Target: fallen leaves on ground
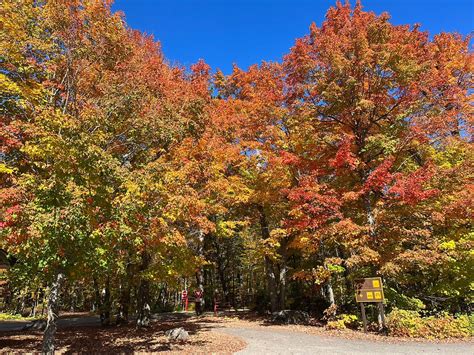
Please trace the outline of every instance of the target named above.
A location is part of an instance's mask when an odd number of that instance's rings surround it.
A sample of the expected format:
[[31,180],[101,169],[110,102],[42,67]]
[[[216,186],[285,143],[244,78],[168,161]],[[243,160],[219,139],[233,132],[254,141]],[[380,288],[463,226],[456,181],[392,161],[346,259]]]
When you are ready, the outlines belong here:
[[[243,340],[229,335],[211,331],[214,326],[212,321],[196,319],[187,320],[170,320],[153,322],[149,328],[140,329],[132,325],[109,327],[68,327],[57,331],[57,345],[58,353],[64,354],[75,353],[108,353],[112,354],[137,352],[144,353],[160,352],[173,353],[208,353],[231,354],[244,348],[246,344]],[[35,352],[41,350],[42,331],[15,331],[13,332],[6,332],[0,335],[0,341],[2,352]],[[186,342],[171,341],[165,336],[164,331],[181,326],[190,333],[190,340]]]

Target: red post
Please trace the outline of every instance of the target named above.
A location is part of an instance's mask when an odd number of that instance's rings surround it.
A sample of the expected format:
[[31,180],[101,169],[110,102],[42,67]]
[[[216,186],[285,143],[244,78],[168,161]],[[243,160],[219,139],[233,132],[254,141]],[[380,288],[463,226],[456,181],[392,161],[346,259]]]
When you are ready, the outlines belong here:
[[182,293],[182,300],[184,304],[184,309],[187,313],[188,307],[188,299],[187,290],[183,290]]

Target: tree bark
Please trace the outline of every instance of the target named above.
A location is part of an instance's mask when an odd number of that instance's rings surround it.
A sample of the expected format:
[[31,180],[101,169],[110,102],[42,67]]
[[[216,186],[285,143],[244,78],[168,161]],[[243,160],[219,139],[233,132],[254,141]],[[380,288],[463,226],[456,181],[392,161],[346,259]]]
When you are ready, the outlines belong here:
[[272,313],[278,310],[277,287],[275,273],[273,269],[273,263],[269,257],[265,256],[265,273],[267,284],[267,295],[270,300],[270,309]]
[[283,260],[280,268],[279,277],[279,284],[278,305],[278,310],[280,310],[285,309],[286,301],[286,279],[287,271],[288,269],[286,264],[286,260]]
[[108,276],[107,275],[106,284],[103,290],[103,300],[101,310],[101,325],[106,326],[110,325],[111,321],[110,313],[111,311],[110,289],[110,277]]
[[369,231],[369,235],[372,239],[374,242],[376,239],[376,222],[373,210],[370,193],[364,196],[364,205],[366,212],[367,220]]
[[222,264],[218,259],[218,274],[221,284],[225,302],[228,302],[228,289],[226,277],[224,268],[223,268]]
[[327,284],[327,292],[329,301],[331,306],[335,305],[335,300],[334,293],[331,281],[330,280]]
[[121,285],[120,290],[120,304],[119,313],[117,319],[117,323],[127,323],[129,320],[129,313],[131,297],[130,295],[131,291],[132,266],[128,261],[126,268],[126,276]]
[[146,251],[142,251],[142,261],[140,269],[141,273],[141,279],[138,292],[138,309],[137,326],[141,327],[145,327],[149,325],[150,321],[150,317],[151,309],[149,304],[150,292],[150,281],[142,275],[148,268],[151,261],[151,257]]
[[[204,283],[204,279],[203,270],[201,266],[197,271],[196,274],[196,280],[198,288],[202,293],[203,296],[201,302],[201,309],[204,310],[205,304]],[[198,244],[198,249],[197,251],[199,256],[202,257],[203,255],[204,234],[200,229],[198,239],[199,239]]]
[[30,313],[30,317],[34,317],[33,318],[36,316],[36,312],[38,303],[39,293],[39,289],[36,289],[34,298],[33,300],[32,309]]
[[229,302],[228,295],[229,292],[228,287],[226,273],[227,266],[226,263],[226,258],[225,254],[223,257],[222,252],[220,246],[215,236],[213,238],[213,247],[214,247],[216,251],[217,271],[218,275],[221,285],[224,297],[224,299],[225,303]]
[[129,286],[128,284],[126,285],[122,285],[122,287],[120,291],[120,304],[119,313],[117,319],[117,323],[127,323],[129,319],[130,299],[131,301],[130,295],[130,291],[131,291]]
[[[267,255],[264,258],[265,266],[266,286],[267,295],[270,299],[270,303],[271,311],[274,312],[278,309],[278,294],[276,276],[274,268],[274,264],[271,259]],[[269,227],[265,212],[263,206],[259,205],[258,209],[260,217],[261,235],[263,240],[266,240],[270,238],[270,234]]]
[[93,277],[94,294],[95,298],[93,302],[93,311],[100,310],[102,301],[101,303],[100,291],[98,283],[96,277]]
[[43,337],[42,352],[44,354],[54,354],[55,348],[54,344],[56,329],[57,331],[57,320],[59,312],[60,286],[62,282],[65,277],[63,273],[58,273],[56,277],[51,286],[50,291],[48,298],[47,315],[47,324],[44,333]]

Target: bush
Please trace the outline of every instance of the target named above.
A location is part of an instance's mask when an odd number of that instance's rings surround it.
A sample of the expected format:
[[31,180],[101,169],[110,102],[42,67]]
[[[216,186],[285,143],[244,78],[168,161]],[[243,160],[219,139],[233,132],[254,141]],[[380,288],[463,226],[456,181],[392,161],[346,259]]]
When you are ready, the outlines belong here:
[[397,292],[394,288],[389,288],[384,288],[385,297],[387,300],[387,305],[391,308],[397,308],[407,310],[420,311],[426,308],[425,304],[419,299],[414,297],[410,297]]
[[351,328],[356,329],[359,325],[358,317],[356,315],[348,314],[341,314],[336,317],[336,320],[328,321],[326,327],[328,329],[338,330],[342,330],[347,328]]
[[461,315],[457,317],[444,313],[437,316],[433,316],[424,318],[416,311],[394,309],[387,318],[387,326],[389,335],[411,337],[419,337],[432,339],[461,338],[473,336],[473,316]]

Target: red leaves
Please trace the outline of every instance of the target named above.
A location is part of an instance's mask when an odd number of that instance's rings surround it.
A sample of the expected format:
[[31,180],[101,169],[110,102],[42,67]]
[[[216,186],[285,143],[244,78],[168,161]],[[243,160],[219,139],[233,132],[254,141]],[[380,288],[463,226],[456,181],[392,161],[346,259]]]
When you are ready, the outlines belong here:
[[430,181],[434,174],[434,166],[427,164],[413,172],[408,174],[397,173],[393,174],[390,171],[394,163],[394,157],[389,157],[372,172],[367,179],[364,185],[364,191],[385,191],[386,196],[395,198],[403,203],[414,205],[437,194],[439,190],[433,189],[426,189],[425,185]]
[[414,172],[406,176],[399,173],[394,175],[395,180],[395,184],[389,189],[389,193],[395,195],[396,198],[407,204],[412,205],[416,204],[422,201],[437,195],[440,192],[436,189],[425,189],[425,185],[432,177],[434,175],[433,166],[429,165],[425,165]]
[[354,170],[357,166],[358,160],[352,152],[351,149],[353,138],[346,136],[341,142],[338,150],[335,156],[329,163],[330,166],[336,168],[336,169],[346,167],[350,169],[350,170]]
[[301,159],[296,155],[290,152],[284,151],[280,153],[280,161],[282,164],[291,165],[298,165],[300,162],[301,164]]
[[16,246],[20,245],[28,239],[28,235],[24,233],[18,232],[13,232],[6,236],[7,245],[10,247],[15,246]]
[[[21,137],[21,131],[16,122],[12,122],[11,124],[6,124],[7,117],[0,117],[0,153],[8,153],[16,149],[20,148],[22,144]],[[8,117],[10,119],[13,117]]]
[[299,186],[290,190],[287,196],[292,203],[293,207],[290,213],[290,218],[286,222],[287,227],[302,230],[310,228],[317,228],[332,219],[340,217],[340,210],[341,202],[335,192],[325,185],[314,182],[314,178],[309,177],[302,180]]
[[15,205],[6,209],[4,213],[4,220],[0,222],[0,228],[4,228],[13,226],[18,216],[21,211],[21,206],[19,205]]
[[364,191],[380,191],[388,185],[392,180],[393,176],[390,172],[391,167],[392,167],[394,160],[391,156],[383,162],[374,170],[371,173],[366,180],[364,187]]

